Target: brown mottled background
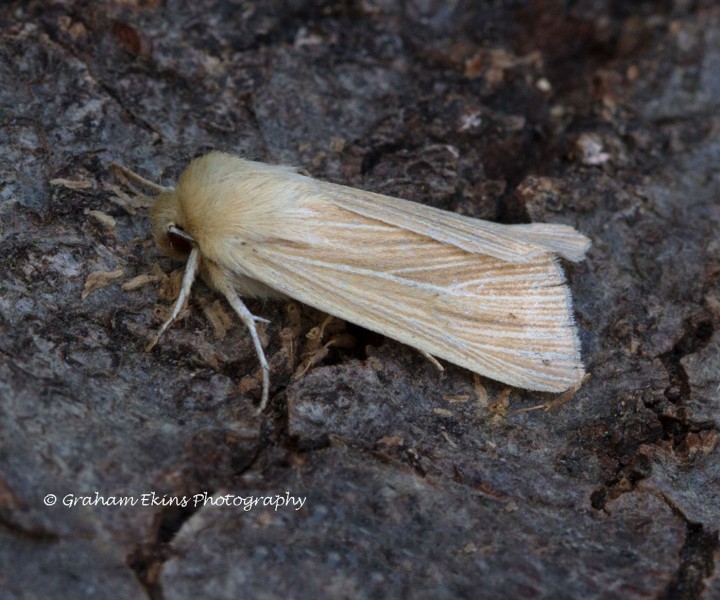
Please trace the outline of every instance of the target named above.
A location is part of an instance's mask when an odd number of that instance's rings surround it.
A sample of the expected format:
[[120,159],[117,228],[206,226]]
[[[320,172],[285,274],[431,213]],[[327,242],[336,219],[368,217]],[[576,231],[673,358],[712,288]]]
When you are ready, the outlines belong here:
[[[11,599],[535,598],[720,599],[720,238],[720,8],[714,0],[571,0],[239,1],[120,0],[102,1],[3,2],[0,14],[0,597]],[[442,377],[415,351],[352,326],[330,323],[319,342],[305,336],[324,319],[317,311],[280,302],[250,302],[250,309],[273,320],[263,335],[273,371],[272,407],[259,419],[251,411],[259,396],[256,359],[243,329],[208,289],[198,284],[188,311],[150,354],[142,350],[171,303],[177,265],[159,255],[149,235],[148,211],[130,198],[109,166],[115,160],[157,181],[170,182],[191,158],[212,148],[303,167],[315,176],[501,222],[545,221],[572,224],[594,240],[586,262],[567,267],[590,380],[566,405],[552,411],[513,412],[552,400],[551,396],[511,389],[450,365]],[[63,496],[106,496],[218,494],[307,496],[303,509],[62,506]],[[315,360],[303,377],[293,378],[308,350]],[[50,492],[60,499],[52,508],[42,502]]]

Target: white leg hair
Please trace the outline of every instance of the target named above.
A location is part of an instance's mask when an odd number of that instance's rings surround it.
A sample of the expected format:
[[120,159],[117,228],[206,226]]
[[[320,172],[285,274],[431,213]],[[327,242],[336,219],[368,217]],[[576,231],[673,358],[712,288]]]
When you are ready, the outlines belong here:
[[[267,406],[269,395],[269,367],[257,333],[256,322],[270,323],[267,319],[252,315],[231,285],[223,279],[215,282],[215,283],[248,329],[250,333],[262,370],[263,390],[258,413],[262,412]],[[199,250],[197,246],[193,246],[187,261],[180,292],[170,316],[163,324],[146,349],[149,352],[157,343],[161,335],[177,317],[188,297],[198,269]]]
[[258,322],[270,323],[268,320],[253,315],[242,301],[235,290],[224,281],[221,289],[227,300],[243,322],[249,331],[261,366],[262,371],[263,389],[261,402],[257,412],[260,413],[266,408],[268,402],[269,388],[269,367],[261,344],[258,336],[255,323]]
[[167,328],[177,317],[188,297],[197,272],[198,266],[199,249],[194,245],[186,263],[186,268],[183,276],[181,289],[170,316],[163,324],[153,339],[148,345],[145,350],[150,351],[157,343],[161,335]]

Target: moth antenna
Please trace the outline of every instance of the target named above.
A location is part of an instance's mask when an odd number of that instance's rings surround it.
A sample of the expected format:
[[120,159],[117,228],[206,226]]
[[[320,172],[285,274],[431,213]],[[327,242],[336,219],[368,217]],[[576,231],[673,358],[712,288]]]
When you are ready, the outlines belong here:
[[120,164],[114,162],[109,165],[117,170],[129,179],[138,183],[157,193],[173,192],[174,188],[170,187],[166,187],[155,183],[143,177]]
[[150,351],[157,343],[161,335],[167,328],[177,317],[188,297],[197,272],[198,266],[199,249],[195,245],[191,251],[186,264],[186,268],[183,276],[181,289],[170,316],[163,324],[148,346],[145,349],[146,352]]
[[218,286],[231,306],[235,311],[249,331],[261,366],[262,372],[263,388],[261,402],[257,412],[259,415],[266,407],[268,402],[269,392],[269,367],[261,344],[257,333],[257,329],[255,324],[257,321],[269,323],[269,320],[254,316],[245,305],[240,298],[235,290],[222,279]]

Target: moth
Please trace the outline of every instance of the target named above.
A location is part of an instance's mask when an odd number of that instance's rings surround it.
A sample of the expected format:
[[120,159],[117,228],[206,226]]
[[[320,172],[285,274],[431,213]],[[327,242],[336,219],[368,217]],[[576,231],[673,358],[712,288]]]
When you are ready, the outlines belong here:
[[262,369],[263,388],[260,410],[268,403],[269,369],[255,324],[264,320],[249,311],[240,297],[291,298],[406,344],[431,357],[438,357],[482,375],[521,388],[559,393],[576,385],[584,375],[570,292],[556,256],[580,262],[590,245],[589,239],[569,226],[556,224],[503,225],[472,218],[409,201],[317,180],[291,167],[268,165],[217,151],[191,161],[173,189],[149,184],[159,192],[151,212],[153,234],[160,251],[186,263],[181,290],[171,314],[152,341],[150,348],[177,316],[188,297],[197,274],[226,299],[248,329]]

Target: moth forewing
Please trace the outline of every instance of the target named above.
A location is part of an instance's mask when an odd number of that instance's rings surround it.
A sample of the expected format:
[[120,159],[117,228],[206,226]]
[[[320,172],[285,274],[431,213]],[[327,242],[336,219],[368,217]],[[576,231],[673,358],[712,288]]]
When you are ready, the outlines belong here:
[[562,391],[573,385],[583,374],[578,341],[572,316],[570,296],[560,267],[551,255],[545,252],[532,261],[510,262],[478,254],[471,254],[450,245],[340,209],[328,202],[305,244],[265,244],[246,258],[245,267],[251,276],[271,280],[276,288],[300,301],[479,373],[527,389]]
[[162,206],[153,211],[153,229],[160,248],[169,253],[178,253],[165,233],[172,224],[190,237],[199,251],[199,273],[212,287],[224,294],[250,331],[263,367],[264,381],[263,407],[267,396],[267,365],[253,325],[257,318],[250,314],[237,296],[235,288],[245,295],[263,295],[266,289],[287,296],[494,379],[528,389],[564,392],[584,376],[569,292],[554,253],[579,261],[589,245],[589,239],[566,225],[501,225],[473,219],[415,203],[315,180],[286,167],[275,167],[216,152],[193,161],[180,178],[174,193],[160,196]]
[[476,219],[413,202],[338,185],[315,181],[318,192],[336,205],[357,214],[414,232],[457,247],[473,254],[484,254],[507,261],[520,262],[531,260],[547,252],[556,253],[572,261],[578,261],[582,259],[590,245],[590,240],[571,227],[559,224],[537,224],[505,225]]

